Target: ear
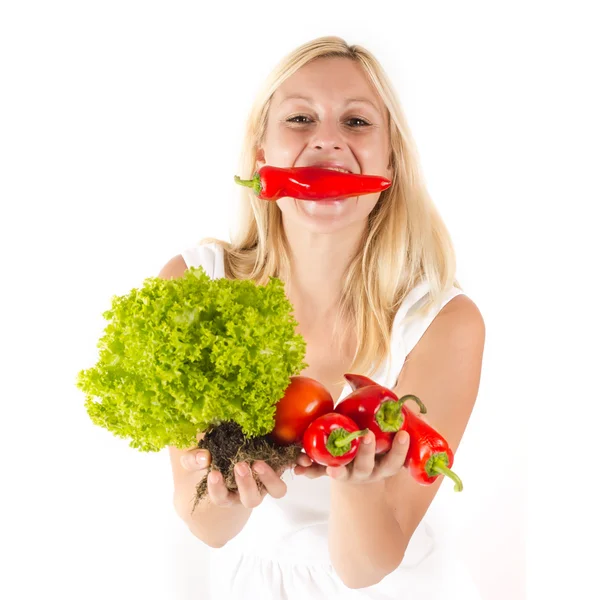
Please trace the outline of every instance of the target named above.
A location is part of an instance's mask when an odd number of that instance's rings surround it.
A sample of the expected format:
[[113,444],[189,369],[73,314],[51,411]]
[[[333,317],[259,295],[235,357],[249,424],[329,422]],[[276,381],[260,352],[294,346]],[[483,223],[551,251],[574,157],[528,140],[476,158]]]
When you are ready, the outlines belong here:
[[265,165],[265,156],[264,151],[262,148],[258,148],[256,154],[256,171],[257,171]]
[[393,163],[393,155],[390,151],[389,161],[386,170],[386,177],[391,180],[392,180],[394,172]]

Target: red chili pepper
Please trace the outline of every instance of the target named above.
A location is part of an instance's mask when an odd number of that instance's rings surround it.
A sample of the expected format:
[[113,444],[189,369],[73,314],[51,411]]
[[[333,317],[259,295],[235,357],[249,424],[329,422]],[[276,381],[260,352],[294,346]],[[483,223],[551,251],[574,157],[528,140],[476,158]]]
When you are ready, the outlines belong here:
[[[375,384],[357,388],[337,404],[335,411],[352,419],[359,428],[367,428],[375,434],[376,444],[375,450],[376,454],[383,454],[390,450],[395,433],[401,429],[404,423],[406,410],[403,405],[407,400],[412,399],[418,403],[422,412],[426,412],[425,406],[416,396],[407,395],[399,399],[393,391],[383,386]],[[364,380],[370,381],[365,376]]]
[[314,462],[326,466],[344,466],[353,460],[358,450],[360,442],[358,438],[368,434],[368,429],[360,430],[356,424],[349,418],[343,415],[335,413],[329,413],[314,420],[305,431],[303,438],[303,446],[306,453]]
[[432,427],[409,410],[405,410],[405,416],[403,428],[410,434],[410,442],[405,465],[415,480],[422,485],[432,484],[441,474],[450,477],[455,483],[454,491],[462,491],[463,485],[459,477],[451,470],[454,460],[454,455],[446,440]]
[[391,185],[391,181],[381,176],[347,173],[319,167],[302,167],[282,168],[264,165],[254,176],[251,180],[242,180],[238,175],[234,177],[235,182],[246,187],[251,187],[259,198],[265,200],[276,200],[283,197],[290,197],[301,200],[321,200],[340,199],[384,191]]

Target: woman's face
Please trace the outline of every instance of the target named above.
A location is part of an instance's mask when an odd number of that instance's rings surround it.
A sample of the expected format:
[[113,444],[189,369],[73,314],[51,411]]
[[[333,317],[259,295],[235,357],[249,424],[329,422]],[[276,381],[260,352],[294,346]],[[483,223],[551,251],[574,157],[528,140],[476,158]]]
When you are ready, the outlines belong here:
[[[316,59],[301,68],[278,88],[272,97],[264,142],[257,154],[257,168],[267,164],[278,167],[323,166],[335,166],[354,173],[383,176],[391,179],[392,173],[389,163],[390,149],[386,108],[359,65],[346,58]],[[333,232],[358,222],[365,222],[380,196],[380,192],[326,203],[282,198],[277,201],[285,221],[307,228],[315,232]]]

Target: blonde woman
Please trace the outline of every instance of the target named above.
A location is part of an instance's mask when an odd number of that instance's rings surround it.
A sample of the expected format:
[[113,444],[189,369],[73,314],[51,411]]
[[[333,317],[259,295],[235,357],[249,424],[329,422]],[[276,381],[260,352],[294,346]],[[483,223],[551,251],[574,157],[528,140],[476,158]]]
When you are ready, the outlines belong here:
[[[191,266],[203,266],[212,277],[251,279],[264,284],[271,275],[281,278],[308,349],[304,374],[325,384],[336,401],[351,392],[342,375],[348,372],[364,374],[402,394],[417,394],[428,408],[427,420],[457,449],[478,394],[485,333],[483,318],[474,302],[464,294],[455,277],[455,258],[450,236],[426,190],[408,125],[388,78],[372,54],[335,36],[310,41],[290,54],[274,70],[251,110],[239,173],[247,179],[264,164],[282,167],[315,165],[386,177],[394,182],[385,192],[325,203],[282,198],[276,202],[262,201],[244,187],[240,225],[229,243],[211,238],[171,259],[160,272],[163,278],[179,277]],[[176,510],[193,533],[211,548],[211,589],[213,599],[417,598],[421,599],[476,598],[476,592],[449,550],[440,547],[435,532],[424,518],[444,478],[427,487],[417,484],[403,466],[408,448],[407,434],[399,432],[389,454],[375,458],[372,434],[364,439],[352,466],[324,469],[303,455],[295,468],[279,477],[264,462],[236,466],[237,493],[229,493],[217,471],[208,477],[208,498],[189,514],[197,483],[206,475],[210,458],[205,451],[169,448],[174,478]],[[267,489],[260,495],[248,469],[256,470]]]

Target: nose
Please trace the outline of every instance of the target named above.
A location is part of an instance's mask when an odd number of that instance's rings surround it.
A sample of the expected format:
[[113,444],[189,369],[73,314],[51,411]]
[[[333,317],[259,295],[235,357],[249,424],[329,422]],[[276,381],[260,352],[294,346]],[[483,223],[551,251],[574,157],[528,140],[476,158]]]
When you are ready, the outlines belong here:
[[311,142],[312,147],[317,150],[341,150],[344,145],[343,136],[336,124],[329,120],[320,122],[318,126],[315,128],[313,138]]

